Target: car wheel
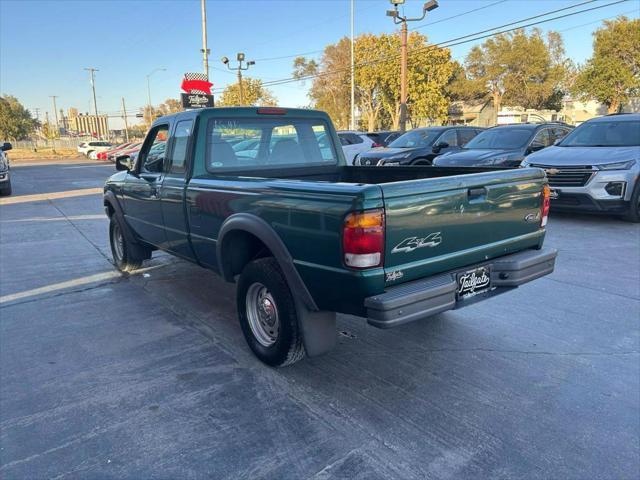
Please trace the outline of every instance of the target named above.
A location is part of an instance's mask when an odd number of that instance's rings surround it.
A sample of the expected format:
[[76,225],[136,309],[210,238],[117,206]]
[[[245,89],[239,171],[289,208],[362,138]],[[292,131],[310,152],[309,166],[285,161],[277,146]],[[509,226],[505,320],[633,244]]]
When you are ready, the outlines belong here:
[[94,151],[87,151],[85,154],[86,157],[89,158],[90,158],[90,157],[93,152]]
[[239,278],[236,299],[240,325],[246,341],[253,352],[261,361],[270,366],[279,367],[290,365],[304,358],[305,352],[293,297],[285,278],[276,260],[272,257],[255,260],[246,265]]
[[629,206],[629,211],[624,217],[625,220],[636,223],[640,223],[640,179],[636,181],[636,185],[633,192]]
[[129,272],[140,268],[144,260],[151,258],[151,249],[142,245],[128,241],[124,233],[122,225],[115,215],[112,215],[110,219],[109,238],[114,264],[121,272]]

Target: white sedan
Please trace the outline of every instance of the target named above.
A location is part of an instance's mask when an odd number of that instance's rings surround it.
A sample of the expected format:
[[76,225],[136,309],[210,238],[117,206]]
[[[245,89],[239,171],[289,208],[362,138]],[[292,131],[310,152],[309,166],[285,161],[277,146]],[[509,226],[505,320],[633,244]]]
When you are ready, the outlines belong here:
[[338,131],[337,133],[342,145],[343,151],[348,165],[352,165],[355,157],[360,153],[367,151],[374,148],[374,141],[366,135],[366,133],[355,131]]

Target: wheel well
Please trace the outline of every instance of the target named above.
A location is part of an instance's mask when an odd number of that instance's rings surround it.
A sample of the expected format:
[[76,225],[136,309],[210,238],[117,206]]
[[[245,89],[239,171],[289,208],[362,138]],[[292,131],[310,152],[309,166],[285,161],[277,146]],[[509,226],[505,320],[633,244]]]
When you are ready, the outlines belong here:
[[221,270],[226,280],[232,280],[235,276],[240,274],[246,265],[253,260],[266,257],[273,256],[273,254],[263,241],[254,235],[248,232],[241,230],[233,230],[224,235],[223,242],[221,246],[221,259],[220,264]]
[[111,218],[115,212],[114,208],[110,202],[105,200],[104,205],[107,211],[108,217]]
[[412,165],[416,165],[421,164],[427,165],[431,163],[426,157],[418,157],[412,161]]

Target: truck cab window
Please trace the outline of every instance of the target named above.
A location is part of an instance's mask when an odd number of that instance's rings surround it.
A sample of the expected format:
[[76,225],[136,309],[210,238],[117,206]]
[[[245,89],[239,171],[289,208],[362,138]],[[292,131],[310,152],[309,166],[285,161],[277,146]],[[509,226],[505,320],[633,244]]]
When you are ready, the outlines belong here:
[[150,143],[145,142],[143,149],[140,153],[141,171],[149,173],[161,173],[164,168],[165,150],[168,137],[168,125],[161,125],[154,128],[149,135],[153,139]]
[[193,120],[184,120],[177,123],[173,138],[173,146],[170,161],[171,159],[171,165],[170,170],[173,172],[183,172],[184,170],[190,136],[191,136]]

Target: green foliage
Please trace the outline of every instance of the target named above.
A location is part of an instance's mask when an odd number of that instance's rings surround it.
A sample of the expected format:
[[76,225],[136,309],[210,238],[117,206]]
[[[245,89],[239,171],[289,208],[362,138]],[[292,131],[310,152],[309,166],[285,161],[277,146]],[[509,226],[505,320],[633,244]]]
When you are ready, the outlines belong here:
[[607,105],[610,113],[618,112],[625,103],[629,102],[630,97],[640,95],[640,19],[631,20],[625,17],[620,17],[614,20],[604,22],[604,27],[594,32],[594,50],[593,55],[579,72],[572,89],[573,93],[585,99],[595,99]]
[[[400,37],[396,34],[362,34],[356,38],[354,48],[357,61],[355,68],[356,104],[361,114],[361,127],[369,130],[389,127],[398,128],[400,107]],[[414,119],[427,119],[431,122],[441,122],[446,119],[449,100],[444,90],[453,72],[449,49],[428,48],[426,37],[414,31],[408,37],[408,107],[410,117]],[[327,111],[338,128],[345,129],[349,126],[351,71],[350,56],[351,42],[345,37],[335,44],[327,46],[319,63],[299,57],[294,60],[294,77],[304,80],[308,75],[315,75],[309,94],[314,108]]]
[[19,140],[27,138],[38,127],[39,122],[31,116],[31,113],[23,107],[16,97],[8,95],[0,96],[0,142],[6,139]]
[[463,65],[454,60],[452,67],[452,74],[450,79],[445,88],[445,92],[448,98],[452,101],[470,101],[486,99],[488,97],[488,93],[484,85],[480,82],[472,80],[468,77]]
[[319,75],[313,79],[309,94],[313,107],[327,112],[338,129],[348,129],[350,113],[350,40],[344,36],[338,43],[326,46],[319,64],[313,60],[307,60],[302,57],[297,57],[294,61],[294,77],[303,80],[309,75]]
[[545,40],[540,30],[535,29],[529,34],[520,29],[509,33],[498,35],[487,40],[480,46],[473,47],[465,59],[466,75],[475,90],[484,86],[485,90],[493,100],[495,111],[498,112],[503,102],[528,108],[557,108],[564,91],[568,71],[570,66],[564,58],[563,40],[557,32],[549,32]]
[[222,93],[220,98],[217,102],[216,106],[257,106],[255,105],[263,106],[276,105],[277,101],[272,92],[263,86],[261,80],[247,77],[242,78],[243,94],[243,102],[240,101],[240,93],[239,84],[235,83],[227,85]]

